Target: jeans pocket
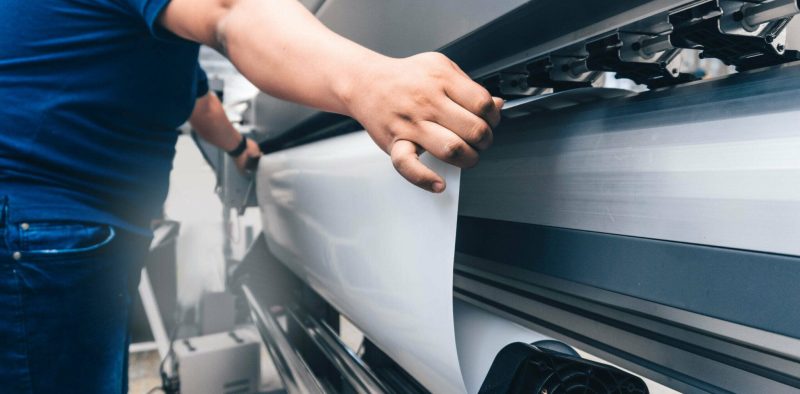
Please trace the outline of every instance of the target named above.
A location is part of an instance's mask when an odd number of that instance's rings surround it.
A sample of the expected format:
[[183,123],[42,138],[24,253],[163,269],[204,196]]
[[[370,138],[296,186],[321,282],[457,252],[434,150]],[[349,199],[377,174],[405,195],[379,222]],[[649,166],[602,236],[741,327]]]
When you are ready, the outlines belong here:
[[21,254],[29,258],[64,258],[89,254],[100,251],[114,239],[116,234],[114,228],[108,225],[91,223],[73,222],[33,222],[20,225]]

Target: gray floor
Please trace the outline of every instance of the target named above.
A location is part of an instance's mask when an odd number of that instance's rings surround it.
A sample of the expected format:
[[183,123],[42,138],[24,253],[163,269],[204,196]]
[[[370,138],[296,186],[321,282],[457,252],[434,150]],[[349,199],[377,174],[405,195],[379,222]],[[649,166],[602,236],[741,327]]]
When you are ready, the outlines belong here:
[[131,353],[129,357],[129,393],[136,394],[145,394],[155,387],[160,386],[161,381],[158,373],[158,369],[160,361],[157,350],[150,351],[146,351]]

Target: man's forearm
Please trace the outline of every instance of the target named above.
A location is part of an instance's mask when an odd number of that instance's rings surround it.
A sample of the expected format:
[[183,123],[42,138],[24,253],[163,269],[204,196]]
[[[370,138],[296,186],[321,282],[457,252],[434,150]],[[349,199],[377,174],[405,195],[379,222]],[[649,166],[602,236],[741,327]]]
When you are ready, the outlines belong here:
[[[296,0],[241,0],[220,23],[217,38],[222,50],[255,85],[275,96],[330,111],[349,115],[347,104],[348,97],[354,93],[354,80],[365,67],[373,66],[385,57],[352,42],[332,32],[320,22]],[[269,37],[267,44],[264,37]]]
[[446,162],[464,168],[477,164],[480,152],[492,144],[492,129],[500,120],[501,99],[492,97],[486,89],[473,81],[454,63],[441,54],[425,53],[400,59],[383,56],[336,34],[323,25],[296,0],[171,0],[159,19],[162,25],[179,36],[209,45],[224,53],[247,78],[263,91],[277,97],[353,117],[362,124],[378,146],[391,156],[393,165],[406,179],[419,186],[435,192],[445,190],[444,180],[420,162],[419,155],[425,151]]
[[[205,140],[227,152],[235,151],[240,146],[243,137],[231,124],[220,101],[214,93],[210,92],[197,100],[189,121],[195,131]],[[262,153],[257,143],[249,138],[244,141],[244,151],[236,151],[233,160],[237,168],[241,171],[253,170]]]
[[221,103],[214,93],[209,92],[204,96],[196,100],[196,104],[189,121],[195,131],[205,140],[225,151],[230,151],[236,148],[239,144],[242,138],[240,134],[231,124],[225,113]]
[[170,14],[170,8],[180,6],[180,2],[196,0],[174,0],[163,15],[163,23],[180,30],[175,33],[203,42],[224,54],[236,65],[238,70],[261,90],[277,97],[333,112],[349,114],[346,101],[351,92],[353,79],[357,78],[360,70],[371,66],[385,57],[358,45],[332,32],[320,22],[296,0],[235,0],[229,1],[207,0],[197,0],[195,7],[201,10],[205,3],[216,11],[196,15],[198,19],[208,18],[206,23],[213,32],[173,20],[178,17]]

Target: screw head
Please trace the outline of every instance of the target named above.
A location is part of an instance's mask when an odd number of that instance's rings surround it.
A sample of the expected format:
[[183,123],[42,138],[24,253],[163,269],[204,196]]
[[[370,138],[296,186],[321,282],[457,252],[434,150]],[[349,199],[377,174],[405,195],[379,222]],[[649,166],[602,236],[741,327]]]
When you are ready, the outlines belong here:
[[22,223],[21,222],[20,227],[23,231],[25,231],[29,230],[30,226],[29,223]]
[[22,256],[21,253],[22,252],[16,251],[14,253],[13,251],[12,258],[15,260],[20,260]]

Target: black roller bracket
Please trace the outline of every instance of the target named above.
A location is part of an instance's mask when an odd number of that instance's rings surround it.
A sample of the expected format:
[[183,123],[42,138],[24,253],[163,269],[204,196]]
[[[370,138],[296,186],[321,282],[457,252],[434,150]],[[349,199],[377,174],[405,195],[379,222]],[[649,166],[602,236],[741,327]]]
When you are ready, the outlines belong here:
[[482,80],[481,83],[493,96],[508,98],[518,98],[540,94],[546,89],[529,85],[529,73],[525,70],[514,70],[501,73],[495,74]]
[[528,73],[528,85],[543,88],[552,88],[555,92],[584,87],[590,87],[593,81],[588,79],[578,80],[559,80],[552,78],[554,67],[560,67],[552,62],[552,58],[545,58],[530,63],[525,66]]
[[509,99],[538,95],[548,91],[558,92],[577,88],[590,87],[597,75],[591,74],[570,79],[553,77],[559,70],[554,70],[555,67],[564,67],[565,65],[554,64],[550,56],[513,69],[485,77],[480,82],[492,95]]
[[649,394],[647,386],[641,378],[611,366],[582,359],[567,346],[558,347],[548,341],[539,344],[513,343],[508,345],[498,353],[480,390],[481,394],[509,393],[514,394],[570,394],[575,393],[602,394]]
[[579,43],[482,78],[480,82],[494,95],[510,99],[591,86],[601,72],[614,72],[617,78],[628,79],[652,89],[682,84],[700,79],[693,73],[683,72],[681,54],[684,49],[699,50],[701,58],[717,58],[741,72],[800,60],[800,51],[788,49],[786,45],[787,27],[793,16],[800,12],[799,0],[713,0],[641,20],[580,44]]
[[[763,22],[757,26],[751,26],[746,23],[748,17],[756,14],[759,7],[767,7],[769,3],[717,0],[684,10],[670,16],[670,23],[675,27],[670,38],[676,47],[702,50],[701,57],[719,59],[725,64],[735,66],[739,72],[800,60],[800,51],[785,49],[785,29],[793,15],[790,11],[783,13],[786,16]],[[780,0],[771,2],[777,4]]]
[[604,38],[588,43],[586,47],[590,55],[587,62],[588,67],[593,70],[599,71],[616,72],[617,78],[625,78],[633,80],[635,83],[645,85],[651,89],[683,83],[694,81],[698,78],[692,74],[680,72],[679,66],[680,58],[680,49],[670,48],[653,55],[653,59],[648,61],[632,61],[624,59],[622,55],[626,44],[630,47],[629,51],[641,51],[641,45],[639,41],[628,44],[623,42],[624,33],[615,33]]

